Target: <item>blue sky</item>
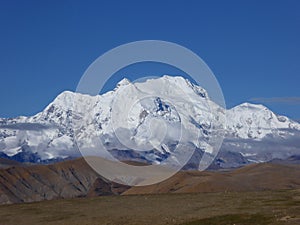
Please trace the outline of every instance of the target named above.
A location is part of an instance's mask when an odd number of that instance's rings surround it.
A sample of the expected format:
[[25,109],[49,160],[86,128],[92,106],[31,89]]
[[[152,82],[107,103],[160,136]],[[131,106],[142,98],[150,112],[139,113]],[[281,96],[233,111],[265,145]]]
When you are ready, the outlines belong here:
[[[190,49],[200,56],[213,71],[222,87],[227,106],[230,107],[246,101],[259,102],[263,103],[279,114],[287,115],[295,119],[300,119],[300,93],[299,89],[300,75],[300,1],[253,1],[230,1],[123,1],[25,1],[3,0],[0,4],[0,85],[0,117],[12,117],[20,115],[32,115],[42,110],[58,94],[64,90],[75,90],[79,79],[90,64],[103,53],[119,45],[138,40],[153,39],[175,42]],[[145,66],[145,74],[150,73]]]

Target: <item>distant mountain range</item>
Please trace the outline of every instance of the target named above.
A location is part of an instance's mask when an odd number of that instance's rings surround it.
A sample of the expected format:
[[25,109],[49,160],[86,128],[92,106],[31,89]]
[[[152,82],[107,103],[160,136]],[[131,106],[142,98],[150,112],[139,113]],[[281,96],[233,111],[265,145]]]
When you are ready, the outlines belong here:
[[[171,157],[177,148],[184,154],[193,153],[193,157],[186,163],[191,168],[197,168],[202,155],[206,153],[213,157],[218,148],[220,135],[225,137],[221,150],[210,168],[224,168],[237,167],[245,164],[270,161],[276,159],[284,159],[294,155],[300,154],[300,124],[284,116],[277,115],[263,105],[244,103],[231,109],[227,110],[212,101],[204,89],[181,77],[164,76],[157,79],[150,79],[140,83],[132,83],[128,80],[124,79],[118,83],[115,89],[102,95],[93,96],[65,91],[55,98],[42,112],[30,117],[4,118],[0,119],[0,157],[15,160],[20,162],[49,163],[79,157],[83,154],[94,154],[106,158],[106,152],[103,147],[115,157],[121,160],[133,160],[148,163],[163,164],[166,159]],[[195,153],[189,152],[189,149],[196,149]],[[174,163],[178,162],[174,158]]]

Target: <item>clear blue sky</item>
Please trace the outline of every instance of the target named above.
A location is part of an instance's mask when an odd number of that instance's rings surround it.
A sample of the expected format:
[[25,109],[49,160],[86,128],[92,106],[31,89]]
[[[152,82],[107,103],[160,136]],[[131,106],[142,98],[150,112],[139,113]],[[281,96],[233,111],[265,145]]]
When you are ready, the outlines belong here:
[[0,5],[0,85],[0,117],[13,117],[19,115],[32,115],[42,110],[56,95],[64,90],[75,90],[80,78],[89,65],[99,56],[110,49],[122,44],[138,40],[155,39],[174,42],[184,46],[195,52],[208,64],[215,74],[222,88],[228,108],[245,101],[262,102],[276,112],[296,119],[300,118],[300,1],[295,0],[269,1],[238,0],[214,1],[108,1],[62,1],[58,0],[46,1],[27,1],[1,0]]

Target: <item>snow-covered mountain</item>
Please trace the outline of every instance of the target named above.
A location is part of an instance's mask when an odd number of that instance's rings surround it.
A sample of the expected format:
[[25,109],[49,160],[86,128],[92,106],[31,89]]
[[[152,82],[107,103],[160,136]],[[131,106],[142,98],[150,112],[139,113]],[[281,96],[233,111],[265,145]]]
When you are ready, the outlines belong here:
[[66,91],[57,96],[42,112],[30,117],[21,117],[10,119],[0,119],[0,155],[23,161],[48,161],[63,158],[80,156],[79,148],[83,154],[106,156],[108,151],[115,156],[127,159],[136,158],[153,163],[162,163],[168,158],[175,156],[174,161],[178,160],[182,155],[189,156],[196,148],[200,155],[204,153],[214,155],[222,141],[219,137],[225,135],[225,140],[222,146],[222,153],[218,160],[220,165],[232,166],[232,157],[243,158],[244,162],[269,160],[273,158],[280,158],[299,153],[300,124],[283,116],[279,116],[263,106],[245,103],[228,110],[226,110],[213,102],[204,89],[181,77],[164,76],[157,79],[150,79],[140,83],[132,83],[126,79],[119,82],[115,89],[102,95],[92,96]]
[[247,103],[243,103],[227,111],[227,131],[229,136],[237,137],[244,139],[255,139],[260,140],[271,134],[278,136],[284,136],[289,134],[285,130],[287,129],[296,130],[300,129],[299,123],[295,122],[284,116],[277,115],[263,105],[259,105]]
[[297,122],[290,119],[285,116],[277,115],[265,106],[261,105],[246,103],[244,103],[226,111],[227,118],[227,122],[226,137],[223,142],[222,149],[223,152],[232,152],[239,153],[249,162],[260,162],[269,161],[276,158],[283,159],[287,158],[291,156],[300,154],[300,124]]

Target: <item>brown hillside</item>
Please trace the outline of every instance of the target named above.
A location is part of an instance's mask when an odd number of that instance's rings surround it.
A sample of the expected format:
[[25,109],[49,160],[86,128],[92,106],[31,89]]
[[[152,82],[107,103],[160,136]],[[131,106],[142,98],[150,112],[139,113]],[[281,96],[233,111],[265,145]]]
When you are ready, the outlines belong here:
[[191,171],[181,172],[167,180],[158,184],[142,187],[133,187],[122,194],[124,195],[135,194],[174,193],[184,193],[207,192],[245,191],[275,190],[300,188],[300,165],[283,165],[267,163],[263,163],[261,164],[255,164],[234,170],[225,172],[217,171],[205,171],[201,172],[197,171]]
[[[10,203],[29,202],[62,198],[69,198],[85,196],[87,195],[92,196],[114,194],[119,194],[121,187],[103,179],[88,166],[84,159],[71,160],[50,165],[16,166],[0,170],[0,204]],[[99,184],[106,187],[102,190],[96,187]]]
[[0,169],[0,204],[28,202],[64,198],[85,197],[89,197],[105,195],[119,195],[173,193],[217,192],[242,191],[251,191],[270,190],[293,189],[300,188],[300,165],[287,165],[266,163],[260,164],[255,164],[234,170],[228,171],[182,171],[162,183],[143,187],[129,187],[105,180],[101,177],[88,166],[83,158],[47,165],[14,165],[5,169]]
[[16,161],[4,158],[0,158],[0,169],[7,168],[14,166],[20,165],[22,164]]

